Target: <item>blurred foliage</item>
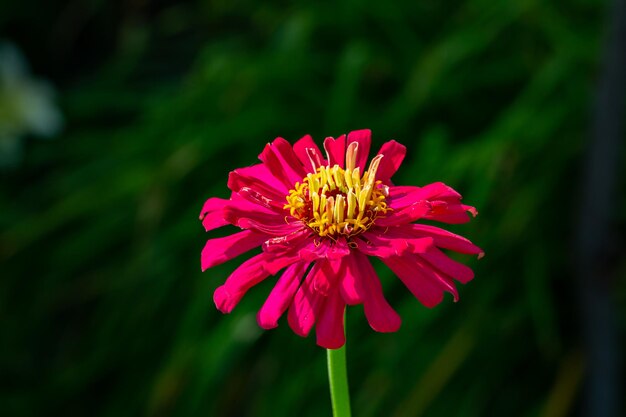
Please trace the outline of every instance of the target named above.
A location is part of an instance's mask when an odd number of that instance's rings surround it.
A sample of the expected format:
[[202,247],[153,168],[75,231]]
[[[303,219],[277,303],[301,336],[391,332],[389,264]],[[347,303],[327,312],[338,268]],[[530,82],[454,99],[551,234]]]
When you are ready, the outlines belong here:
[[[0,35],[20,45],[36,73],[56,84],[67,127],[54,142],[27,141],[22,166],[2,173],[0,189],[0,316],[2,321],[0,403],[6,416],[322,416],[330,414],[324,354],[312,338],[298,338],[283,321],[277,330],[261,332],[254,317],[271,287],[271,279],[250,291],[232,315],[222,316],[213,305],[212,292],[241,261],[237,259],[201,274],[198,257],[206,239],[228,231],[205,234],[197,218],[203,201],[210,196],[225,196],[228,170],[253,163],[265,143],[280,135],[293,142],[308,132],[318,140],[367,126],[373,130],[375,147],[392,138],[407,145],[410,153],[395,180],[398,184],[423,184],[441,180],[455,187],[481,214],[471,223],[451,228],[481,245],[488,255],[481,261],[461,258],[475,269],[477,279],[462,289],[458,304],[448,298],[432,311],[421,306],[389,272],[377,265],[388,298],[404,319],[399,333],[378,335],[369,328],[359,307],[348,309],[348,359],[354,416],[565,416],[577,410],[585,361],[579,340],[579,317],[571,263],[571,246],[592,97],[604,33],[605,3],[586,0],[544,2],[536,1],[358,2],[148,1],[21,1],[2,4]],[[616,226],[623,231],[626,220],[622,213]],[[624,299],[623,281],[616,297]]]

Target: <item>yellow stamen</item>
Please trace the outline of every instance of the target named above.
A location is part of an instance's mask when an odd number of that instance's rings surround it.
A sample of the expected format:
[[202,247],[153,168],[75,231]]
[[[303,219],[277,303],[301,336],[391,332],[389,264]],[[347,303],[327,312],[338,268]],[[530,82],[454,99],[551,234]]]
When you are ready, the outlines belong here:
[[368,230],[374,223],[377,217],[383,216],[391,209],[387,206],[386,199],[388,188],[376,179],[376,174],[383,155],[378,155],[371,161],[367,171],[360,175],[360,169],[356,164],[358,153],[358,145],[355,141],[348,145],[346,152],[346,168],[342,169],[339,165],[318,167],[315,173],[310,173],[300,182],[296,183],[286,198],[287,203],[284,207],[292,217],[300,220],[320,236],[335,240],[338,235],[353,236]]

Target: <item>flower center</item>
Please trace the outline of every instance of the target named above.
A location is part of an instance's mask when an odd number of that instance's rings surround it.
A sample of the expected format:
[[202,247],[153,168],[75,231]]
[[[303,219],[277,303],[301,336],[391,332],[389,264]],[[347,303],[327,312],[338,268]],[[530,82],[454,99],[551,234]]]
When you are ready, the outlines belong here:
[[389,211],[385,200],[388,193],[388,187],[376,180],[376,172],[383,155],[379,155],[373,158],[367,171],[360,175],[359,168],[355,166],[358,144],[354,142],[348,146],[346,154],[346,169],[342,169],[339,165],[318,167],[316,172],[307,174],[301,182],[297,182],[286,198],[287,202],[284,207],[295,218],[300,220],[322,237],[353,236],[368,230],[374,223],[375,219]]

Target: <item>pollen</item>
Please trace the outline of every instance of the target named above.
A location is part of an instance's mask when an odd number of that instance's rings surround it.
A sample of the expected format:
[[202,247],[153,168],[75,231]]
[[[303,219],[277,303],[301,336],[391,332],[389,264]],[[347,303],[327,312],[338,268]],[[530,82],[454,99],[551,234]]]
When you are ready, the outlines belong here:
[[336,164],[332,166],[319,166],[315,173],[309,173],[301,182],[297,182],[286,198],[287,202],[284,206],[291,216],[301,221],[320,236],[334,238],[341,236],[354,236],[368,230],[374,223],[377,217],[383,216],[391,209],[387,206],[386,199],[389,188],[376,179],[376,173],[383,155],[378,155],[372,159],[368,169],[361,175],[359,167],[355,167],[359,145],[353,141],[347,148],[345,170]]

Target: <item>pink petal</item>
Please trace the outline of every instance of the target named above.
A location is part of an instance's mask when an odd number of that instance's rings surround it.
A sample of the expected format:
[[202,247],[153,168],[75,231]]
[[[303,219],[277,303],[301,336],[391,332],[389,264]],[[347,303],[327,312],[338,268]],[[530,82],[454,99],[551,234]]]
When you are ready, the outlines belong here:
[[323,157],[321,151],[315,143],[310,135],[306,135],[296,142],[293,147],[294,152],[302,164],[305,168],[307,172],[315,173],[318,167],[326,165],[327,161]]
[[252,229],[270,235],[268,238],[275,236],[284,236],[302,229],[302,223],[298,221],[290,223],[285,223],[285,217],[279,214],[265,211],[260,206],[255,206],[257,210],[251,210],[243,204],[232,204],[224,209],[224,217],[230,223],[243,229]]
[[315,237],[309,244],[300,251],[302,259],[313,261],[319,259],[339,259],[350,254],[350,249],[346,242],[345,238],[340,238],[333,242],[328,239],[322,239],[318,242]]
[[[345,302],[350,305],[356,305],[364,303],[363,291],[362,290],[363,286],[361,281],[362,277],[358,267],[354,265],[357,253],[354,253],[353,255],[342,258],[338,274],[340,278],[339,287],[340,292]],[[366,257],[365,261],[369,262]]]
[[474,273],[472,269],[463,264],[453,260],[438,249],[433,248],[426,253],[423,253],[419,255],[429,263],[442,272],[465,284],[474,278]]
[[342,259],[341,278],[340,288],[341,294],[346,303],[352,305],[364,303],[364,311],[370,325],[375,330],[381,332],[390,332],[397,331],[401,323],[400,317],[387,302],[384,297],[381,284],[372,266],[366,256],[357,252],[350,256]]
[[420,194],[417,198],[428,200],[431,204],[431,210],[422,218],[453,224],[467,223],[470,219],[466,212],[469,211],[475,216],[477,214],[476,209],[470,206],[460,204],[461,195],[452,188],[440,182],[431,184],[421,187]]
[[406,224],[424,217],[430,212],[430,205],[428,201],[420,200],[410,205],[400,209],[392,207],[393,211],[385,217],[376,219],[376,226],[381,227],[388,227]]
[[284,207],[284,198],[280,201],[274,200],[248,187],[242,187],[237,194],[246,200],[252,203],[268,209],[276,213],[280,213],[282,215],[286,214]]
[[202,271],[222,263],[246,252],[262,244],[267,239],[266,235],[260,234],[250,230],[246,230],[241,232],[221,238],[217,238],[208,240],[202,251],[201,258],[201,265]]
[[223,211],[224,207],[228,204],[229,200],[217,198],[209,198],[204,204],[199,217],[206,231],[209,231],[223,226],[229,223],[224,219]]
[[288,192],[285,186],[281,184],[277,185],[275,181],[269,181],[269,175],[262,174],[263,169],[256,165],[257,166],[237,169],[229,173],[228,184],[229,189],[236,193],[245,187],[253,189],[259,193],[273,200],[280,201],[284,199]]
[[353,131],[348,134],[347,143],[347,147],[353,142],[358,142],[358,148],[356,162],[356,166],[360,168],[361,175],[365,171],[368,159],[371,142],[371,130],[367,129]]
[[396,209],[405,207],[417,201],[424,200],[434,201],[439,200],[451,203],[457,203],[461,200],[461,195],[453,189],[441,182],[436,182],[423,187],[409,186],[400,186],[390,187],[389,192],[390,202],[394,202],[392,208]]
[[333,291],[325,298],[325,302],[317,320],[316,328],[317,344],[322,347],[328,349],[337,349],[345,344],[344,320],[345,304],[340,296],[338,291]]
[[407,207],[413,204],[421,198],[421,194],[419,194],[422,188],[414,186],[391,186],[388,191],[389,192],[389,196],[387,200],[390,207],[397,211]]
[[378,153],[384,155],[380,162],[377,173],[376,178],[385,184],[389,184],[391,178],[398,170],[406,154],[406,148],[407,147],[393,140],[385,143],[381,148]]
[[335,288],[339,277],[341,262],[337,259],[322,262],[321,271],[313,277],[313,286],[314,290],[325,296],[329,295],[331,288]]
[[[253,198],[248,199],[245,193],[237,193],[233,192],[231,195],[230,201],[227,207],[224,212],[224,216],[226,216],[226,212],[231,208],[236,208],[243,211],[250,212],[258,212],[273,216],[277,216],[277,211],[266,207],[262,204],[255,201],[249,201]],[[284,218],[284,211],[280,211],[279,215]],[[245,186],[242,190],[246,190]]]
[[269,274],[264,267],[268,259],[268,254],[262,253],[246,261],[237,268],[228,278],[224,284],[216,289],[213,299],[218,309],[224,313],[230,313],[249,289],[269,276]]
[[327,137],[324,142],[324,148],[325,148],[328,160],[328,165],[332,167],[336,164],[343,168],[344,168],[345,164],[346,140],[346,135],[343,135],[335,139],[331,137]]
[[290,251],[295,247],[299,247],[303,244],[309,242],[311,237],[311,230],[305,227],[285,235],[282,235],[277,237],[271,238],[264,242],[263,247],[263,251],[278,254]]
[[282,251],[264,252],[269,255],[267,260],[264,265],[265,269],[271,274],[273,275],[280,271],[280,270],[293,263],[298,262],[303,260],[300,254],[303,247],[308,244],[308,242],[304,242]]
[[360,254],[356,254],[356,264],[361,272],[360,291],[364,300],[364,312],[369,324],[375,331],[382,332],[395,332],[400,328],[401,322],[401,318],[393,308],[388,303],[384,297],[381,283],[374,269],[368,259],[364,256]]
[[248,218],[238,218],[234,224],[243,229],[251,229],[259,232],[269,234],[268,238],[275,236],[282,236],[294,233],[300,230],[302,226],[299,224],[283,224],[267,221],[258,221],[258,215],[255,220]]
[[322,267],[321,262],[316,262],[307,275],[294,297],[293,302],[289,307],[288,316],[288,321],[289,325],[296,334],[303,337],[307,336],[315,323],[316,318],[325,299],[321,294],[314,290],[313,285],[315,275],[322,272]]
[[436,246],[457,252],[466,254],[479,255],[483,253],[482,249],[475,245],[467,239],[459,235],[455,234],[434,226],[419,224],[411,224],[409,229],[413,236],[420,237],[432,237]]
[[426,273],[425,269],[419,267],[420,263],[416,262],[414,254],[409,256],[386,258],[381,259],[399,278],[417,299],[426,307],[431,308],[440,303],[443,299],[443,292],[442,283],[438,281]]
[[294,152],[292,147],[289,142],[282,138],[276,138],[271,144],[267,144],[263,151],[258,157],[267,167],[274,177],[280,180],[287,189],[291,189],[297,181],[301,181],[306,174],[305,170]]
[[431,203],[431,209],[423,217],[424,219],[433,220],[450,224],[459,224],[466,223],[471,220],[464,207],[468,207],[469,206],[464,206],[458,203],[447,203],[443,201],[435,201]]
[[292,302],[301,280],[306,270],[311,265],[307,262],[297,262],[288,267],[281,276],[274,287],[257,315],[257,320],[260,326],[265,329],[270,329],[278,326],[278,320],[284,313]]
[[375,231],[369,231],[360,235],[361,239],[356,241],[358,250],[363,253],[370,256],[385,257],[402,256],[406,253],[422,253],[427,251],[432,248],[434,243],[432,238],[428,237],[420,238],[408,238],[403,235],[394,236],[391,229],[387,234],[376,233]]
[[464,223],[470,220],[467,210],[476,216],[476,211],[473,207],[460,204],[461,196],[452,188],[442,183],[438,182],[421,187],[403,186],[389,188],[388,204],[393,210],[392,214],[387,217],[377,221],[377,225],[384,226],[396,225],[416,220],[421,218],[455,224]]

